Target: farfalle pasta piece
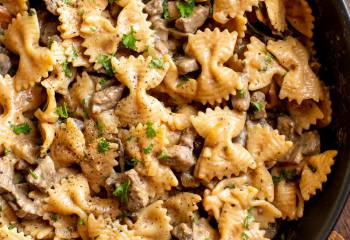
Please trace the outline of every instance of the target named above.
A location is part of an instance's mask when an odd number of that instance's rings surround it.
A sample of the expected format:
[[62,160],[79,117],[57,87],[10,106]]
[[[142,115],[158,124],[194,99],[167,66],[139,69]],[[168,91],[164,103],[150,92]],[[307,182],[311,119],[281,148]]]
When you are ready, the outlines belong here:
[[312,195],[315,195],[317,190],[322,190],[322,184],[327,181],[327,176],[331,171],[331,167],[334,163],[334,159],[338,152],[334,150],[329,150],[317,155],[312,156],[307,159],[304,168],[303,168],[299,185],[302,197],[306,201],[308,201]]
[[90,65],[88,58],[84,55],[85,48],[82,46],[83,40],[84,39],[78,38],[73,38],[71,39],[67,39],[63,40],[62,45],[65,49],[65,54],[68,58],[68,62],[72,62],[73,67],[89,67]]
[[0,0],[0,3],[3,4],[12,15],[17,15],[17,13],[22,13],[28,10],[27,0]]
[[296,184],[292,182],[287,182],[283,180],[275,184],[275,198],[273,202],[274,206],[275,206],[280,210],[282,214],[282,218],[285,219],[287,218],[291,220],[295,220],[301,217],[302,217],[304,208],[304,201]]
[[60,21],[61,25],[59,25],[57,29],[61,32],[61,37],[64,39],[69,39],[80,36],[80,28],[82,21],[82,17],[80,13],[79,14],[79,9],[69,4],[64,4],[58,8],[57,11],[59,15],[58,20]]
[[272,41],[268,41],[267,48],[277,59],[281,65],[288,69],[288,73],[284,77],[279,95],[280,99],[288,98],[289,101],[296,100],[299,104],[306,99],[312,99],[317,102],[324,98],[324,94],[322,85],[320,81],[308,64],[309,58],[309,54],[303,45],[296,39],[292,37],[288,37],[286,40]]
[[0,203],[2,207],[1,215],[0,216],[0,227],[8,225],[11,223],[17,223],[17,217],[15,212],[12,208],[8,203],[9,202],[5,201],[1,196],[0,198]]
[[317,127],[321,127],[320,128],[328,126],[331,123],[332,119],[332,102],[330,96],[329,88],[328,87],[324,87],[325,97],[322,101],[320,101],[318,105],[324,116],[322,119],[318,119],[317,122]]
[[231,139],[237,136],[243,129],[245,123],[246,115],[244,112],[240,112],[226,108],[222,109],[218,107],[213,110],[208,108],[205,114],[201,112],[196,116],[191,116],[191,122],[198,133],[205,138],[205,143],[195,168],[195,177],[209,181],[215,177],[221,179],[225,176],[230,177],[232,174],[237,175],[241,172],[246,172],[248,168],[255,168],[255,162],[253,158],[245,148],[239,144],[232,143]]
[[285,2],[287,2],[283,0],[265,0],[265,3],[267,11],[268,16],[271,24],[277,31],[282,32],[287,29],[286,16],[286,9],[284,3]]
[[251,175],[252,179],[252,185],[259,190],[259,192],[257,196],[259,199],[265,199],[269,201],[270,202],[272,202],[274,198],[274,186],[272,177],[270,173],[264,164],[260,163],[258,163],[256,168],[252,171]]
[[[84,39],[82,46],[86,48],[85,55],[90,56],[89,62],[93,63],[98,61],[99,57],[105,55],[113,55],[117,50],[118,45],[121,39],[118,34],[117,29],[113,26],[111,21],[105,17],[101,15],[101,13],[97,11],[91,11],[83,15],[83,19],[80,30],[81,35]],[[95,67],[96,70],[96,64]]]
[[42,156],[44,156],[51,145],[53,141],[55,136],[56,124],[58,120],[58,116],[56,112],[56,108],[57,106],[56,102],[54,89],[50,87],[46,89],[47,93],[47,106],[44,112],[40,109],[38,109],[34,114],[39,121],[39,127],[42,137],[44,141],[41,147],[40,154]]
[[324,115],[321,110],[316,103],[312,100],[305,100],[299,105],[295,102],[289,102],[287,106],[288,112],[295,122],[295,128],[296,130],[300,135],[303,130],[309,130],[311,125],[316,125],[317,121],[323,119]]
[[230,20],[221,27],[228,30],[231,32],[237,32],[238,36],[238,38],[244,38],[245,36],[245,32],[247,31],[247,27],[248,19],[243,15],[237,15],[236,17]]
[[220,218],[218,221],[218,226],[221,237],[220,240],[242,239],[243,235],[246,239],[250,239],[269,240],[264,237],[265,231],[260,230],[260,224],[256,222],[253,222],[248,225],[244,227],[244,222],[248,215],[248,211],[241,208],[237,206],[232,206],[229,204],[225,204],[222,211]]
[[53,227],[41,220],[25,220],[27,221],[22,221],[23,229],[25,234],[29,236],[31,236],[35,239],[44,239],[53,238],[54,232]]
[[315,18],[313,17],[311,8],[306,0],[298,0],[294,1],[284,0],[284,4],[286,9],[286,17],[290,24],[298,31],[304,35],[309,38],[312,38],[314,25],[313,23]]
[[259,1],[260,0],[216,0],[215,2],[214,0],[213,12],[213,16],[214,20],[222,24],[226,23],[230,18],[234,18],[238,15],[242,15],[247,11],[252,11],[252,7],[258,5]]
[[76,227],[78,219],[77,216],[69,215],[71,216],[65,215],[60,215],[56,213],[46,213],[43,218],[49,221],[50,225],[54,227],[54,230],[55,238],[60,239],[75,239],[80,237]]
[[62,44],[55,41],[52,43],[51,50],[54,54],[55,64],[53,70],[48,78],[41,82],[42,85],[47,88],[53,88],[54,91],[63,95],[67,95],[69,93],[68,88],[70,84],[73,80],[75,75],[74,70],[70,68],[69,64],[67,63],[67,59],[65,55],[65,49],[62,45]]
[[16,18],[11,23],[6,31],[2,40],[5,46],[13,52],[21,56],[18,69],[14,78],[15,84],[15,89],[18,91],[22,89],[26,89],[34,85],[35,83],[40,82],[42,77],[48,77],[48,72],[52,70],[54,62],[52,55],[49,49],[39,46],[39,42],[40,32],[38,20],[35,10],[31,10],[32,14],[30,16],[28,13],[18,14]]
[[72,118],[68,118],[66,123],[61,124],[61,125],[56,131],[56,135],[54,140],[50,148],[51,152],[51,156],[54,161],[56,166],[68,166],[72,164],[80,161],[85,155],[85,141],[83,133],[81,131]]
[[208,220],[204,218],[200,218],[198,222],[194,224],[192,224],[193,234],[193,239],[204,239],[208,238],[212,240],[217,240],[219,239],[219,235],[216,229],[215,229],[209,224]]
[[201,201],[201,197],[199,195],[188,192],[183,192],[178,194],[167,199],[164,204],[164,207],[167,208],[167,213],[169,217],[170,215],[171,222],[170,220],[171,225],[175,226],[181,223],[188,223],[188,224],[192,223],[192,218],[194,214],[194,212],[198,210],[198,208],[197,204]]
[[118,17],[117,24],[117,31],[120,38],[122,38],[126,35],[133,33],[133,35],[137,41],[136,40],[134,51],[141,52],[145,51],[149,47],[153,47],[155,40],[155,32],[151,28],[151,22],[147,21],[147,14],[143,13],[143,10],[145,6],[142,1],[138,0],[131,0],[126,4],[120,13]]
[[288,151],[294,144],[290,141],[286,141],[285,135],[280,135],[277,130],[274,130],[267,126],[263,127],[259,124],[255,125],[248,125],[247,149],[252,155],[258,163],[262,163],[266,162],[275,161],[288,152]]
[[[8,75],[4,76],[4,77],[0,75],[0,104],[3,108],[4,111],[0,114],[0,145],[3,145],[4,148],[10,150],[16,154],[20,158],[24,159],[30,163],[35,163],[37,159],[38,151],[38,147],[36,146],[37,140],[37,135],[33,123],[27,118],[23,116],[22,112],[25,108],[24,104],[19,104],[18,100],[20,99],[23,92],[16,92],[14,88],[14,80]],[[16,128],[23,126],[24,132],[16,130]],[[26,96],[25,92],[23,96]]]
[[161,68],[151,68],[150,64],[153,58],[149,57],[146,60],[142,55],[137,58],[132,56],[128,58],[119,58],[121,59],[112,58],[112,65],[115,70],[115,75],[118,80],[129,88],[130,92],[129,96],[118,102],[115,112],[119,119],[122,125],[135,125],[139,123],[144,123],[147,121],[159,121],[157,120],[165,121],[167,120],[168,114],[165,108],[161,102],[155,98],[149,95],[146,91],[156,87],[156,86],[160,84],[164,77],[168,68],[167,57],[166,55],[162,60],[164,63]]
[[7,225],[5,225],[0,228],[0,239],[13,240],[33,240],[35,239],[30,236],[25,236],[23,232],[18,232],[18,231],[17,227],[13,228]]
[[99,151],[99,144],[104,141],[107,141],[103,138],[99,138],[94,140],[94,141],[87,145],[87,150],[86,157],[81,160],[80,165],[83,173],[87,179],[89,183],[92,190],[99,193],[101,186],[104,186],[106,180],[111,174],[115,173],[113,168],[119,164],[116,160],[118,156],[118,150],[119,146],[115,143],[109,142],[107,151],[103,152]]
[[[209,102],[211,105],[215,102],[221,102],[223,98],[227,100],[230,94],[235,95],[237,89],[242,89],[243,86],[238,73],[224,65],[233,54],[233,53],[237,38],[237,32],[229,33],[227,30],[222,32],[217,28],[212,31],[207,29],[203,32],[198,30],[196,34],[189,35],[186,51],[189,55],[193,56],[200,64],[202,68],[201,74],[198,78],[193,90],[194,99],[204,104]],[[187,88],[187,84],[183,86]]]
[[140,211],[138,218],[132,228],[135,232],[135,235],[140,236],[142,240],[151,240],[155,239],[164,240],[168,240],[171,236],[170,231],[172,230],[172,226],[170,224],[170,217],[166,216],[167,210],[162,206],[164,201],[158,200]]
[[286,70],[278,64],[278,63],[271,53],[268,52],[265,44],[255,37],[250,37],[250,44],[246,45],[248,50],[244,53],[245,59],[244,61],[245,63],[244,71],[247,75],[248,80],[249,84],[248,87],[250,91],[254,91],[265,87],[271,84],[272,80],[275,75],[283,76],[286,72]]

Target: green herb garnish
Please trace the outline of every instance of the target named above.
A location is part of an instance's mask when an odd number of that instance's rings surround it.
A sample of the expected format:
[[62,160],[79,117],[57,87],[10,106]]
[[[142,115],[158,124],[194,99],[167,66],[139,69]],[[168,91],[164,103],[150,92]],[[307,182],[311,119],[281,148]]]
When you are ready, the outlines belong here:
[[14,125],[10,124],[10,126],[13,132],[17,135],[18,135],[22,134],[27,135],[31,132],[31,127],[27,124],[29,123],[21,123],[23,124]]
[[15,224],[9,224],[8,227],[9,230],[11,230],[17,227]]
[[37,175],[33,170],[29,169],[29,172],[34,179],[38,179],[38,176]]
[[154,68],[163,69],[163,65],[164,65],[163,59],[159,58],[153,58],[150,63],[149,66],[150,68]]
[[99,83],[101,86],[105,86],[107,82],[107,80],[106,79],[102,77],[101,79],[100,77]]
[[102,153],[104,153],[110,149],[110,145],[108,141],[104,138],[102,138],[98,143],[97,147],[99,152]]
[[98,131],[98,136],[101,136],[99,137],[103,136],[105,130],[103,124],[99,122],[97,122],[96,125],[96,127]]
[[151,139],[155,137],[156,136],[156,132],[154,128],[153,127],[153,123],[149,121],[147,121],[146,124],[146,131],[145,129],[146,133],[148,139],[149,138]]
[[168,7],[168,0],[163,0],[162,2],[163,14],[163,18],[167,20],[171,19],[170,18],[170,15]]
[[64,4],[69,4],[70,2],[70,0],[64,0],[64,2],[63,0]]
[[231,183],[232,184],[229,184],[223,188],[227,189],[234,189],[236,187],[235,184]]
[[72,59],[75,60],[78,58],[78,54],[74,46],[72,44]]
[[78,224],[79,225],[85,225],[85,220],[83,219],[79,219]]
[[243,227],[246,229],[248,229],[251,224],[255,221],[255,217],[254,216],[251,212],[251,208],[250,210],[249,208],[248,213],[243,222]]
[[146,155],[147,154],[151,153],[153,148],[153,144],[150,144],[150,145],[143,149],[143,151]]
[[59,215],[55,213],[56,214],[52,214],[50,218],[52,219],[50,220],[57,221],[59,219]]
[[137,50],[136,43],[136,42],[140,40],[136,39],[135,35],[134,34],[136,33],[133,28],[132,26],[131,29],[131,30],[129,34],[124,34],[122,37],[122,41],[123,45],[127,48],[135,51]]
[[37,12],[33,9],[29,9],[28,12],[29,17],[30,16],[34,16],[36,13]]
[[170,157],[169,156],[166,150],[164,150],[158,155],[158,159],[165,161],[166,160]]
[[177,83],[177,87],[181,87],[187,82],[191,79],[190,78],[186,76],[181,76],[179,80],[180,80],[178,84]]
[[59,106],[56,108],[56,112],[59,116],[60,117],[64,119],[67,119],[68,117],[68,111],[66,103],[64,103],[63,106]]
[[128,178],[126,181],[121,184],[121,185],[117,187],[113,193],[114,196],[118,197],[121,201],[123,203],[127,203],[128,201],[128,193],[130,185],[130,181]]
[[9,155],[11,152],[11,150],[6,148],[5,147],[4,154],[5,156]]
[[262,110],[263,108],[263,104],[261,103],[252,102],[254,109],[255,112],[258,112]]
[[199,225],[199,215],[198,217],[197,213],[193,213],[192,218],[193,223],[196,223],[194,224]]
[[129,160],[127,160],[127,163],[128,165],[133,167],[137,165],[140,161],[137,159],[133,158]]
[[242,232],[240,236],[242,240],[248,240],[249,238],[250,237],[246,234],[248,233]]
[[91,25],[90,30],[95,33],[96,31],[97,33],[98,28],[96,26],[92,26]]
[[115,72],[114,68],[112,66],[111,61],[111,57],[106,55],[102,55],[98,57],[97,62],[102,65],[105,70],[106,74],[110,77],[114,77],[113,76]]
[[236,96],[239,98],[244,98],[246,93],[246,91],[244,90],[237,90],[237,92]]
[[64,72],[66,77],[71,78],[73,76],[73,72],[71,64],[67,62],[69,61],[65,60],[62,64],[63,72]]
[[195,0],[187,0],[183,2],[177,2],[176,5],[180,13],[181,17],[185,17],[183,18],[189,17],[192,13],[195,6]]
[[272,176],[272,178],[273,182],[277,183],[283,180],[291,181],[295,180],[298,176],[297,172],[294,168],[292,171],[288,171],[284,169],[281,169],[280,174],[279,176]]

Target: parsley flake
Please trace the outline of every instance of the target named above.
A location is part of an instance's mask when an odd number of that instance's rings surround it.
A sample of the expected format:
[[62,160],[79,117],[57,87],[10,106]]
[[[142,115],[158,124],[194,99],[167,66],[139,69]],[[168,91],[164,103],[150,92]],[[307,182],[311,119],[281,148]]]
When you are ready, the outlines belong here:
[[246,93],[245,90],[241,89],[243,90],[237,90],[237,92],[236,96],[239,98],[244,98]]
[[167,20],[171,19],[170,18],[170,13],[168,7],[168,0],[163,0],[162,2],[163,14],[163,18]]
[[153,58],[150,63],[149,66],[150,68],[154,68],[163,69],[163,65],[164,65],[163,59],[159,58]]
[[146,131],[145,129],[146,133],[148,139],[149,138],[151,139],[155,137],[156,136],[156,132],[154,128],[153,127],[153,123],[149,121],[147,121],[146,124]]
[[190,78],[186,76],[181,76],[179,80],[180,80],[177,85],[177,87],[181,87],[190,80]]
[[249,237],[246,232],[242,232],[240,236],[242,240],[248,240],[249,238]]
[[63,0],[64,4],[69,4],[70,2],[70,0],[64,0],[64,2]]
[[133,158],[131,159],[126,161],[129,166],[133,167],[137,165],[140,161],[137,159]]
[[243,222],[243,227],[246,229],[248,229],[251,224],[255,221],[255,217],[252,215],[251,210],[250,208],[248,211],[248,213]]
[[107,80],[106,79],[102,77],[101,79],[100,77],[99,83],[101,86],[105,86],[107,84]]
[[129,34],[124,34],[122,37],[122,41],[123,45],[127,48],[135,51],[137,50],[136,43],[136,42],[140,40],[136,39],[135,35],[134,34],[136,33],[133,28],[132,26],[131,29],[131,30]]
[[106,55],[102,55],[98,57],[97,62],[102,65],[105,70],[106,74],[110,77],[114,77],[113,76],[115,72],[114,68],[112,66],[111,61],[111,57]]
[[150,144],[150,145],[143,149],[143,152],[146,154],[150,154],[151,153],[153,148],[153,144]]
[[232,184],[229,184],[223,188],[227,189],[234,189],[236,187],[235,184],[231,183]]
[[158,155],[158,159],[165,161],[166,160],[169,158],[168,154],[166,150],[164,150]]
[[10,126],[13,132],[17,135],[18,135],[22,134],[27,135],[31,132],[31,127],[27,124],[29,123],[21,123],[23,124],[13,125],[11,124]]
[[104,153],[110,149],[110,145],[108,141],[104,138],[102,138],[98,143],[97,147],[99,152],[102,153]]
[[85,225],[85,220],[83,219],[79,219],[78,224],[79,225]]
[[96,125],[96,127],[98,131],[98,136],[101,136],[99,137],[103,136],[105,130],[103,124],[99,122],[97,122]]
[[78,54],[74,46],[72,44],[72,60],[76,60],[78,58]]
[[199,215],[198,217],[197,213],[195,213],[192,215],[192,219],[193,223],[196,223],[194,224],[199,225]]
[[280,174],[279,176],[274,176],[273,174],[272,178],[273,182],[277,183],[283,180],[292,181],[294,181],[298,176],[297,172],[294,168],[292,171],[288,171],[284,169],[281,169]]
[[36,13],[37,12],[33,9],[29,9],[28,12],[29,17],[30,16],[34,16]]
[[64,103],[63,106],[59,106],[56,108],[56,112],[59,116],[60,117],[64,119],[67,119],[68,117],[68,111],[66,103]]
[[261,111],[263,108],[263,104],[262,103],[252,102],[253,108],[254,106],[254,111],[257,112]]
[[4,151],[4,155],[6,156],[10,154],[11,152],[11,150],[6,148]]
[[9,224],[8,227],[9,230],[11,230],[17,227],[15,224]]
[[56,214],[53,214],[50,216],[51,220],[56,221],[59,219],[59,215],[55,213]]
[[95,33],[96,31],[97,33],[98,28],[96,26],[92,26],[91,25],[90,30]]
[[187,0],[183,2],[177,2],[176,5],[180,13],[181,17],[185,18],[190,16],[192,13],[195,6],[195,0]]
[[38,179],[38,176],[37,175],[33,170],[29,169],[29,172],[34,179]]
[[71,78],[73,75],[72,66],[68,62],[66,59],[62,64],[63,72],[64,72],[66,77]]
[[113,193],[113,197],[114,196],[118,197],[121,201],[123,203],[127,203],[128,201],[128,193],[130,185],[130,181],[128,178],[127,180],[123,182],[120,186],[117,187]]

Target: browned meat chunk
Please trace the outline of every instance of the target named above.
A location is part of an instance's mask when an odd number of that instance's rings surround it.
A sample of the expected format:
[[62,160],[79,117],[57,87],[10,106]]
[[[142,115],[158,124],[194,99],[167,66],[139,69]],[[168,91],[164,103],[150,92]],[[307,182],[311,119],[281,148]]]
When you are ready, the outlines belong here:
[[189,33],[195,33],[196,30],[203,25],[209,14],[209,7],[207,6],[199,6],[195,7],[190,17],[184,18],[182,17],[176,20],[175,24],[176,28],[184,32]]
[[132,169],[128,171],[119,175],[116,180],[116,187],[120,186],[129,180],[130,184],[128,191],[128,201],[123,203],[125,208],[130,211],[136,211],[148,205],[149,201],[149,196],[147,191],[145,182],[143,180],[139,175],[134,169]]
[[11,21],[12,15],[11,17],[11,13],[7,10],[8,9],[0,5],[0,30],[5,29],[6,29],[8,25]]
[[92,112],[95,113],[99,113],[106,110],[113,108],[115,106],[122,96],[123,90],[124,90],[124,86],[120,85],[121,86],[112,86],[104,89],[98,92],[96,92],[92,98]]
[[193,240],[193,232],[191,228],[186,224],[184,223],[180,223],[182,224],[177,225],[171,232],[173,236],[180,240]]
[[257,120],[262,119],[267,117],[266,108],[265,110],[266,104],[265,95],[263,92],[257,91],[253,93],[251,97],[251,106],[253,110],[252,118],[253,120]]
[[277,118],[277,128],[280,134],[285,135],[288,140],[293,140],[295,137],[295,123],[292,119],[291,117],[284,115],[286,116],[281,116]]
[[250,95],[248,90],[239,90],[235,96],[232,96],[231,101],[233,108],[239,111],[246,111],[249,109],[250,103]]
[[46,158],[42,159],[36,169],[31,172],[30,173],[27,177],[28,181],[39,188],[44,191],[48,189],[55,184],[55,183],[57,179],[56,172],[53,160],[52,161],[51,157],[47,156]]
[[184,75],[191,72],[197,71],[199,68],[199,66],[197,62],[194,58],[186,57],[179,57],[175,62],[176,65],[178,69],[178,71],[180,75]]
[[174,145],[168,148],[167,151],[167,157],[165,157],[161,159],[162,163],[169,166],[176,171],[181,172],[183,172],[189,170],[195,163],[195,159],[193,153],[193,143],[195,139],[195,134],[194,130],[190,129],[187,129],[181,136],[178,145]]
[[60,5],[63,5],[63,0],[44,0],[45,3],[48,10],[49,11],[53,14],[56,15],[58,15],[57,9],[58,9]]
[[199,187],[200,183],[200,181],[194,177],[191,173],[187,172],[185,172],[181,174],[180,178],[182,186],[184,186],[186,188],[194,188]]
[[11,67],[12,66],[9,56],[3,53],[0,53],[0,75],[4,75],[7,74]]
[[162,0],[152,0],[148,2],[145,7],[145,11],[148,15],[152,16],[157,15],[161,15],[163,13]]

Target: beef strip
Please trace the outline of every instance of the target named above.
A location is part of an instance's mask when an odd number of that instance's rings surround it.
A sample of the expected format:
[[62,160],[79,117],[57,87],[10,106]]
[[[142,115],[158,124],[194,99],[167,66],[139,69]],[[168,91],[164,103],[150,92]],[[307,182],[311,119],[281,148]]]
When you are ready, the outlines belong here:
[[146,185],[144,181],[140,175],[133,169],[131,169],[121,174],[116,177],[116,182],[115,186],[117,187],[121,185],[126,181],[129,180],[130,182],[129,190],[128,195],[128,199],[127,203],[124,203],[125,210],[126,209],[130,211],[136,211],[148,205],[150,198],[146,188]]
[[43,159],[40,162],[36,169],[31,172],[27,177],[28,182],[34,185],[40,189],[44,191],[48,190],[50,187],[54,185],[57,180],[57,178],[55,166],[53,160],[48,156]]
[[151,16],[158,15],[162,15],[163,11],[162,0],[150,0],[146,5],[144,9],[147,14]]
[[208,17],[209,13],[209,7],[207,6],[203,6],[199,5],[194,8],[192,13],[189,17],[183,18],[185,17],[178,18],[175,23],[176,28],[184,32],[189,33],[195,33],[198,28],[202,26]]
[[279,132],[279,134],[285,135],[288,140],[292,140],[296,137],[295,134],[295,123],[292,118],[286,115],[284,115],[277,118],[277,128]]
[[196,60],[196,59],[189,57],[184,57],[180,56],[182,57],[177,58],[175,62],[176,65],[179,73],[180,75],[184,75],[191,72],[197,71],[199,68],[199,66]]
[[248,90],[239,90],[235,96],[232,96],[231,101],[233,108],[239,111],[246,111],[249,109],[250,103],[250,94]]
[[193,240],[193,232],[191,228],[186,224],[184,223],[178,224],[180,225],[175,226],[171,232],[172,236],[173,236],[180,240]]
[[190,172],[183,172],[180,177],[181,183],[185,188],[195,188],[200,186],[200,181],[193,176]]
[[113,108],[121,98],[124,88],[123,84],[118,86],[112,86],[95,93],[94,94],[92,98],[92,112],[95,113],[99,113],[106,110]]
[[253,110],[253,113],[251,117],[254,120],[258,120],[263,119],[267,117],[266,109],[265,108],[267,103],[265,99],[265,95],[263,92],[257,91],[253,93],[251,97],[251,106]]

